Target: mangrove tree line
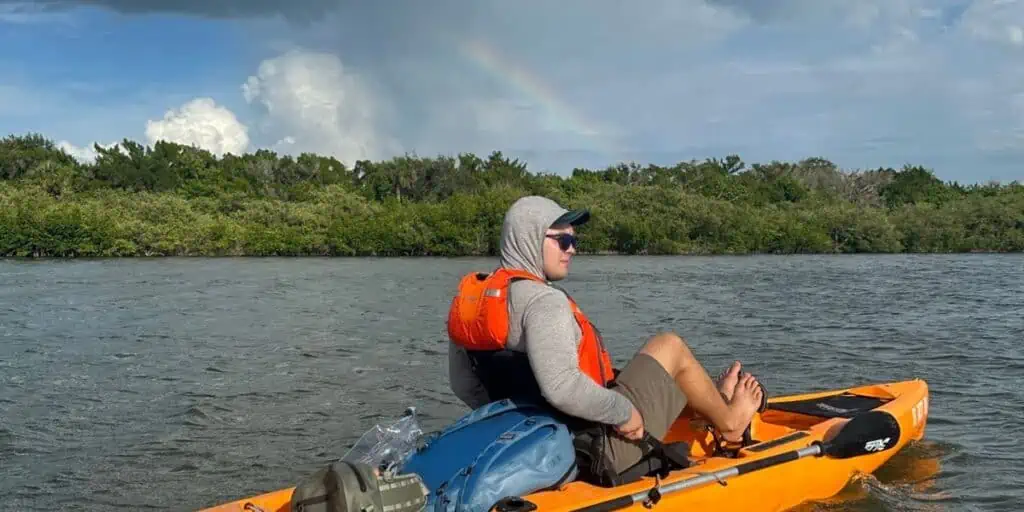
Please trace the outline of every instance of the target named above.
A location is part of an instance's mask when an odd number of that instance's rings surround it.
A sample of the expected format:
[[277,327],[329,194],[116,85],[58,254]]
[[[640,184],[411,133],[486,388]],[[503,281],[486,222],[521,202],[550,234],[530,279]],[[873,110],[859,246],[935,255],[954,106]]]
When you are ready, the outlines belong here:
[[483,158],[472,154],[430,157],[403,156],[380,162],[360,161],[349,167],[333,158],[306,153],[294,158],[265,150],[219,158],[206,150],[162,141],[149,147],[127,139],[114,148],[95,147],[99,157],[92,163],[81,163],[41,135],[32,133],[0,139],[0,256],[291,255],[484,255],[496,253],[502,215],[511,202],[526,194],[543,194],[569,207],[589,207],[595,216],[581,231],[583,253],[690,254],[1020,251],[1024,248],[1024,186],[1018,183],[965,185],[941,181],[928,169],[911,165],[847,173],[826,159],[747,164],[736,155],[664,166],[625,163],[598,170],[575,168],[566,176],[530,172],[525,163],[496,152]]

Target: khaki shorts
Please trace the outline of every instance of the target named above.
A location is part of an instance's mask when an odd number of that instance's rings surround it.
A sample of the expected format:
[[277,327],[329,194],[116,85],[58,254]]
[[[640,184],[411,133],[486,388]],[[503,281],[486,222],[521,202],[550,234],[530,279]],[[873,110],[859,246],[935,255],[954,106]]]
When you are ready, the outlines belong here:
[[[611,389],[622,394],[632,402],[642,416],[645,430],[659,440],[663,440],[669,428],[677,419],[687,404],[687,398],[682,392],[672,376],[653,357],[639,352],[622,370],[617,377]],[[625,439],[612,428],[608,428],[608,442],[606,455],[610,458],[615,473],[620,473],[637,463],[645,452],[637,442]]]

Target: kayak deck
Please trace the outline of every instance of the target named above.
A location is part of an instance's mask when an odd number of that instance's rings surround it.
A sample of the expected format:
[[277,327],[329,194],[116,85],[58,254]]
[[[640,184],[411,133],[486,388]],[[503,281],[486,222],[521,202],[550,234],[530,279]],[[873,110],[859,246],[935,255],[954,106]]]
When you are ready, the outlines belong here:
[[[571,482],[558,489],[536,493],[522,497],[541,511],[569,511],[651,489],[657,483],[664,485],[808,446],[813,442],[829,438],[854,415],[872,410],[880,410],[892,414],[899,424],[901,434],[893,449],[846,459],[812,457],[781,464],[755,472],[732,477],[720,483],[714,482],[682,491],[665,493],[652,508],[664,510],[710,510],[781,511],[808,501],[821,500],[837,495],[856,473],[873,473],[907,444],[923,438],[927,421],[929,392],[926,381],[916,380],[868,385],[844,389],[769,398],[767,410],[755,416],[750,429],[753,443],[739,450],[734,457],[712,456],[715,441],[704,420],[684,412],[666,435],[665,443],[688,442],[692,466],[674,472],[657,482],[653,476],[611,489],[580,481]],[[290,512],[291,487],[205,509],[200,512]],[[646,510],[639,502],[628,509]]]

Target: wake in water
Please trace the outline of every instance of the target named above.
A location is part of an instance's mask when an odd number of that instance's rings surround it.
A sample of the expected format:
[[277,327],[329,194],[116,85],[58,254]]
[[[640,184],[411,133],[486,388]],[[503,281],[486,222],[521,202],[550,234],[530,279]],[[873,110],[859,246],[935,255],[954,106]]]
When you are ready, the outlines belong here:
[[936,512],[950,510],[949,506],[956,502],[956,495],[937,486],[941,470],[941,460],[953,452],[955,447],[951,444],[926,440],[912,444],[871,475],[859,474],[837,495],[831,499],[808,504],[795,510],[802,512],[859,512],[863,511],[910,512]]

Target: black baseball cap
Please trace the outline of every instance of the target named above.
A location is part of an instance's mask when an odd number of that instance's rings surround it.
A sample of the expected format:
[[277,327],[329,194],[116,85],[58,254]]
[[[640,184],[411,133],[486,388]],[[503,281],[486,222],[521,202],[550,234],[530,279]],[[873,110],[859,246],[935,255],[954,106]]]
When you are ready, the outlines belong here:
[[552,224],[552,226],[569,224],[568,225],[576,226],[584,224],[590,219],[590,211],[586,209],[580,209],[578,210],[571,210],[567,211],[557,218]]

